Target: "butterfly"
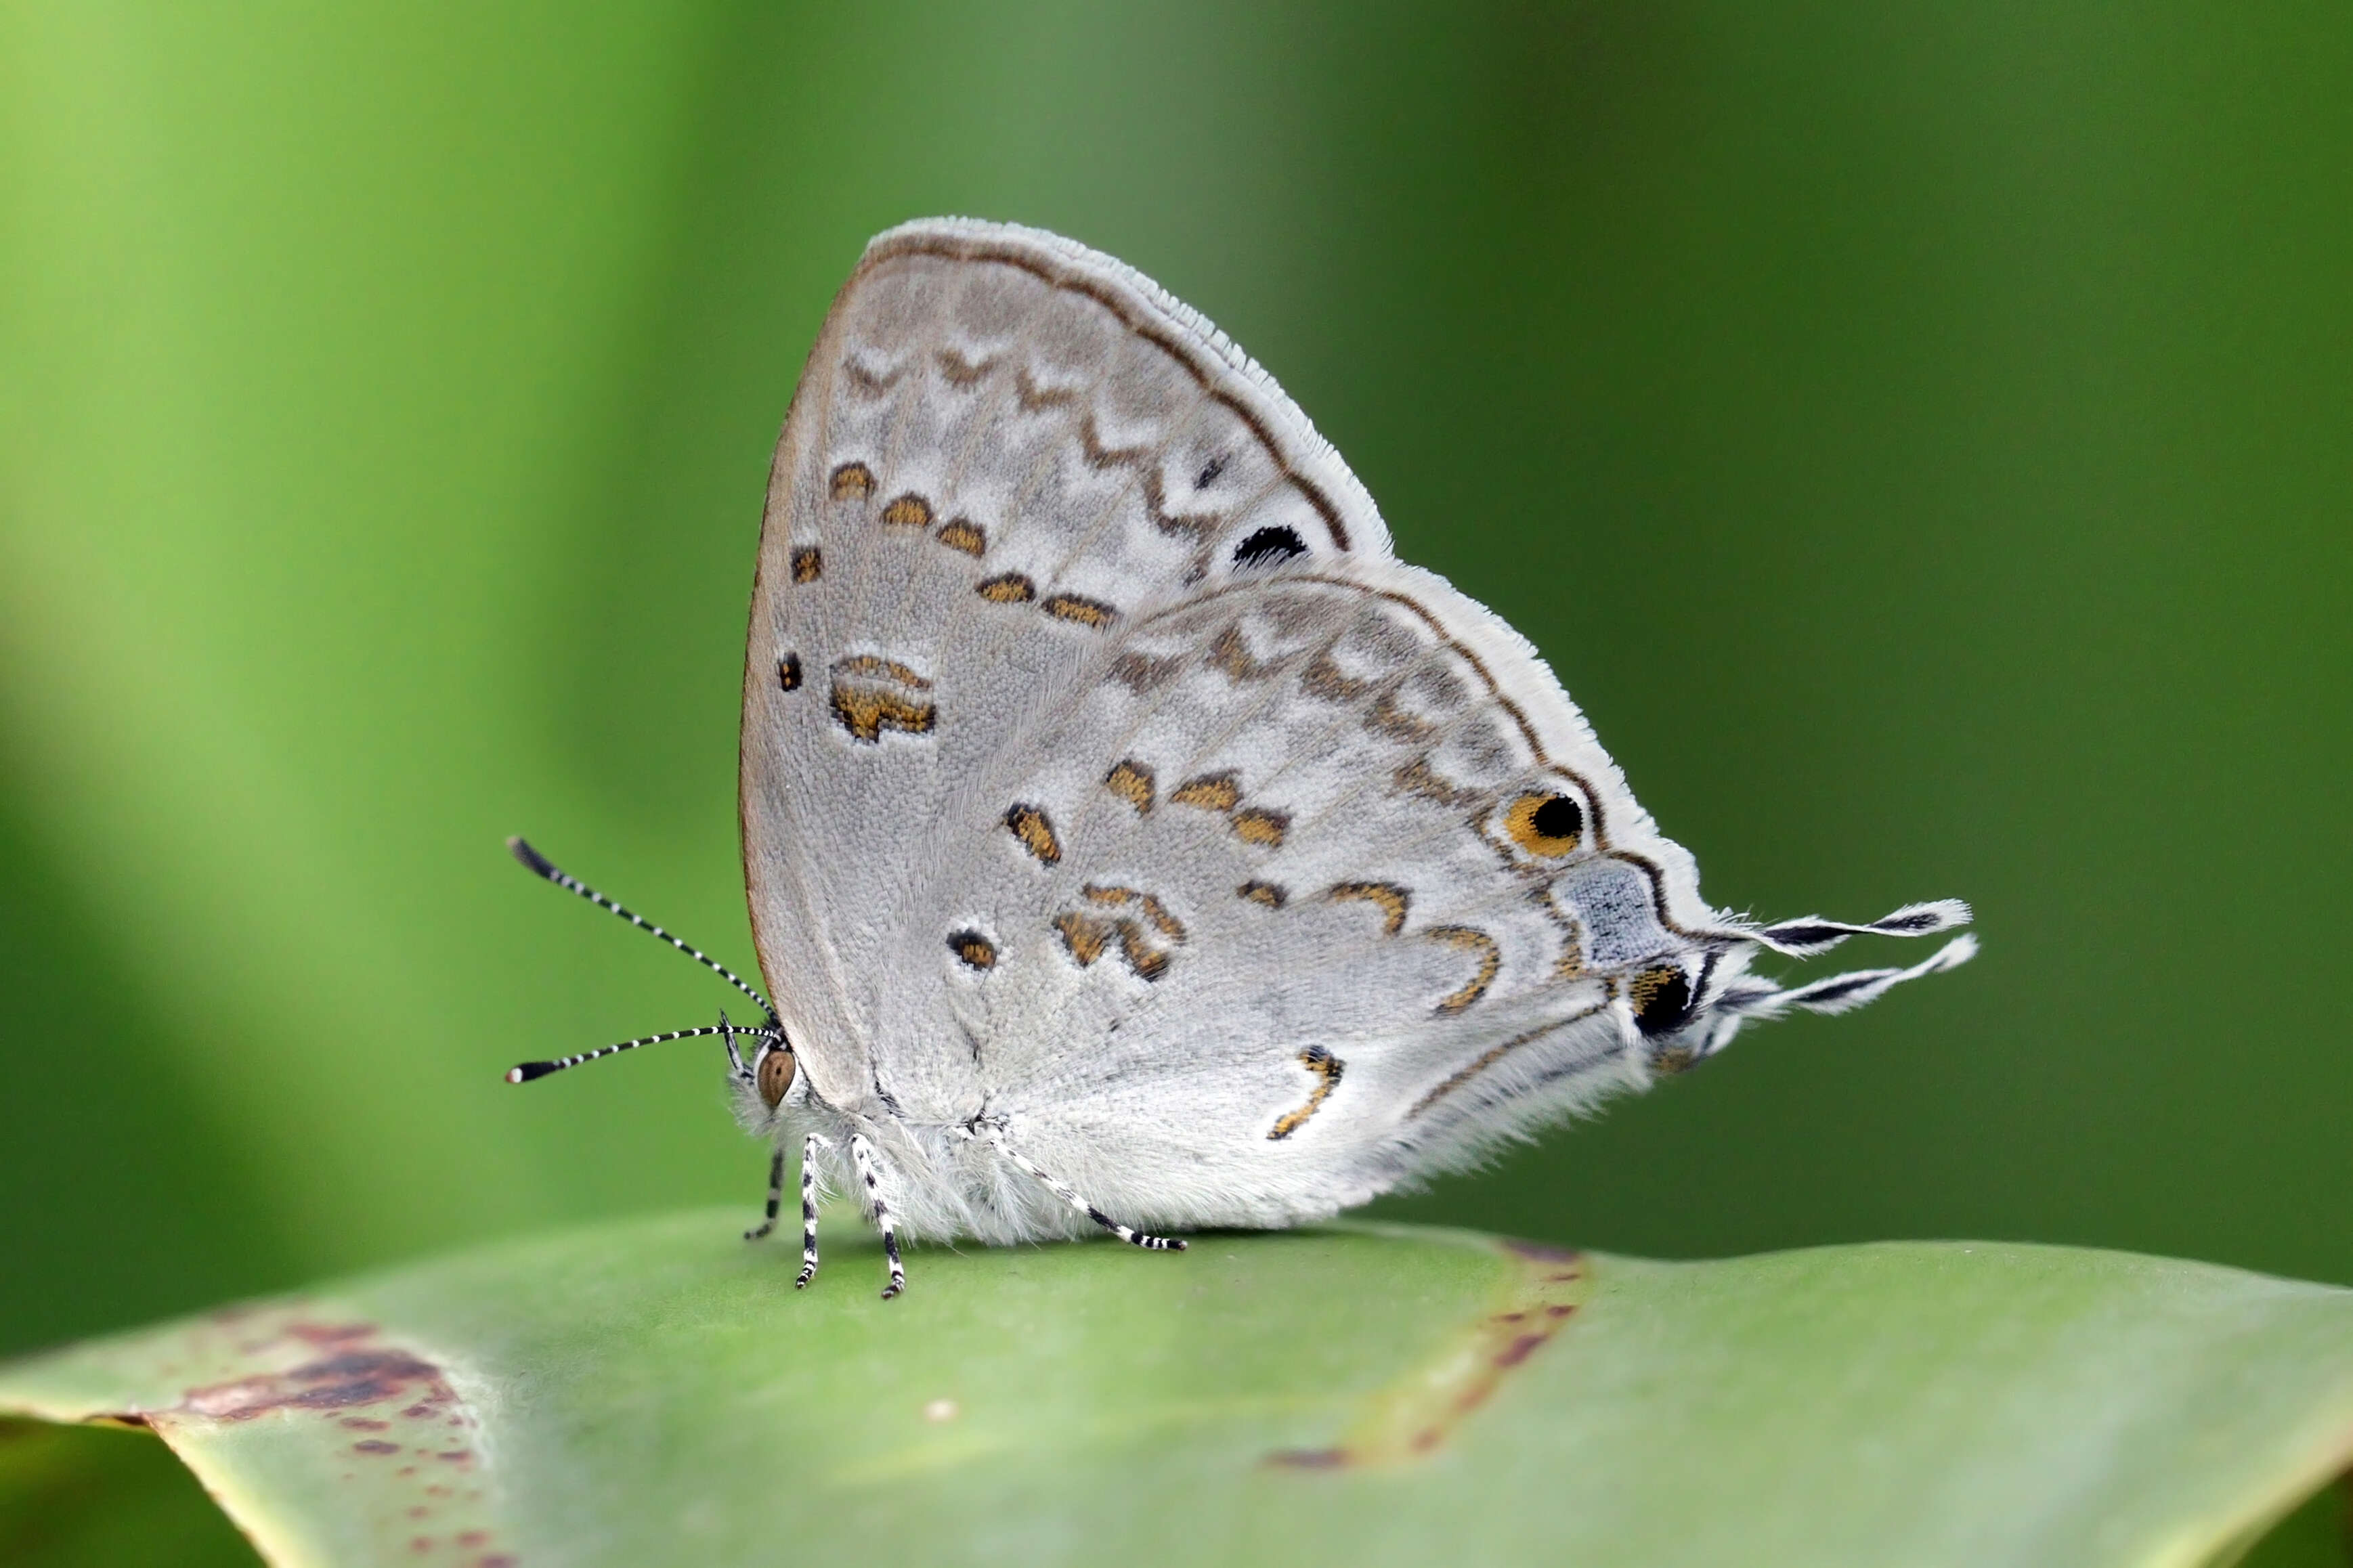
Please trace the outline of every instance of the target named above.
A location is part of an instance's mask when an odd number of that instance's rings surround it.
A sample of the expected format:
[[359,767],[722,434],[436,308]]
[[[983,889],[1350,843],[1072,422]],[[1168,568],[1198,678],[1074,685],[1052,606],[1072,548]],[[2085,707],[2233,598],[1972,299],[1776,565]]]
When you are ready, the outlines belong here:
[[739,794],[744,874],[758,961],[776,999],[514,843],[527,867],[680,945],[752,997],[762,1021],[685,1029],[512,1069],[515,1082],[661,1039],[723,1036],[738,1119],[773,1148],[764,1237],[776,1225],[789,1153],[798,1148],[805,1287],[817,1275],[818,1197],[845,1184],[884,1238],[890,1299],[905,1286],[899,1235],[1011,1243],[1106,1231],[1144,1248],[1182,1249],[1168,1230],[1297,1226],[1483,1158],[1503,1143],[1715,1055],[1746,1023],[1799,1010],[1837,1014],[1972,956],[1966,934],[1914,967],[1862,969],[1787,989],[1749,971],[1760,952],[1810,959],[1856,935],[1928,936],[1968,922],[1957,900],[1910,905],[1875,921],[1750,921],[1704,903],[1692,856],[1660,833],[1547,666],[1510,626],[1434,574],[1398,560],[1374,500],[1272,378],[1207,321],[1122,262],[1045,231],[939,218],[897,226],[872,240],[824,322],[786,420],[772,468],[746,648]]

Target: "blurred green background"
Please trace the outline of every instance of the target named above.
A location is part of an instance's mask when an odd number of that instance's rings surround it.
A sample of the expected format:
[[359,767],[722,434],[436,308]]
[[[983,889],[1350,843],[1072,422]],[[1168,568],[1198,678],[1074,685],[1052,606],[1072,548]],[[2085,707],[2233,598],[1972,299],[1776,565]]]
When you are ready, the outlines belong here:
[[2353,1282],[2348,769],[2353,758],[2353,13],[2342,4],[1599,4],[1447,5],[151,5],[5,3],[0,35],[0,1349],[26,1346],[374,1261],[586,1215],[756,1196],[765,1162],[723,1114],[715,1052],[674,1047],[522,1092],[498,1081],[511,1061],[709,1018],[727,994],[682,962],[522,875],[500,847],[518,829],[596,883],[746,964],[733,797],[740,646],[767,456],[809,340],[867,236],[909,216],[957,211],[1053,226],[1130,260],[1210,314],[1277,373],[1380,498],[1405,555],[1440,569],[1538,642],[1718,903],[1867,918],[1914,897],[1965,894],[1981,911],[1982,960],[1855,1016],[1759,1028],[1709,1069],[1388,1211],[1654,1255],[1715,1254],[1862,1237],[1976,1236],[2116,1245]]

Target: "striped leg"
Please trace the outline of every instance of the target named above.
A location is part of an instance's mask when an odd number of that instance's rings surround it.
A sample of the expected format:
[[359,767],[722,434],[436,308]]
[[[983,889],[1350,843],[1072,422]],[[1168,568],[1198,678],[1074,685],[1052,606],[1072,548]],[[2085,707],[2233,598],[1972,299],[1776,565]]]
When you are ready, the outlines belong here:
[[852,1133],[850,1147],[856,1171],[866,1189],[868,1202],[882,1237],[889,1270],[889,1282],[881,1294],[885,1301],[901,1294],[905,1287],[905,1278],[892,1217],[877,1184],[877,1162],[871,1144],[863,1135]]
[[750,1242],[763,1239],[774,1232],[778,1218],[784,1178],[785,1154],[781,1145],[773,1152],[768,1183],[764,1221],[759,1226],[745,1233],[745,1239]]
[[803,1267],[796,1282],[797,1289],[804,1288],[814,1279],[818,1268],[818,1189],[817,1153],[825,1142],[818,1134],[811,1133],[805,1139],[800,1167],[800,1189],[804,1235]]
[[965,1138],[977,1138],[988,1143],[996,1152],[1095,1224],[1129,1244],[1150,1250],[1186,1250],[1187,1243],[1183,1239],[1165,1237],[1142,1232],[1117,1222],[1074,1191],[1013,1150],[1006,1143],[1001,1131],[992,1127],[958,1129]]

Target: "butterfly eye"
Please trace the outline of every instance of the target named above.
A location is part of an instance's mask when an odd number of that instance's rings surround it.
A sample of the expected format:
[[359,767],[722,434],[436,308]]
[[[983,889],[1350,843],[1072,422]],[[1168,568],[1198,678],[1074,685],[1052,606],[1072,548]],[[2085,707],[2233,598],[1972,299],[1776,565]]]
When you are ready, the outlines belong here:
[[1645,970],[1635,976],[1628,991],[1636,1026],[1646,1038],[1677,1031],[1691,1019],[1694,1009],[1694,994],[1690,981],[1681,965],[1666,965]]
[[1516,797],[1505,811],[1504,826],[1513,840],[1528,852],[1543,858],[1559,858],[1575,852],[1581,845],[1586,818],[1584,808],[1575,795],[1556,792],[1531,792]]
[[773,1110],[780,1104],[793,1083],[797,1069],[795,1056],[789,1048],[765,1045],[758,1055],[754,1070],[757,1092],[765,1105]]

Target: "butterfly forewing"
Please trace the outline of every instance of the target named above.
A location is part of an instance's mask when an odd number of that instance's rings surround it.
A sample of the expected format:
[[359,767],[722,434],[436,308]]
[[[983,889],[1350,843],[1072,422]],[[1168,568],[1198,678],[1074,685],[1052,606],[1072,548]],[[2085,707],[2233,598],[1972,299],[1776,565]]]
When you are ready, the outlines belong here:
[[775,989],[827,1095],[855,1095],[885,1006],[904,1006],[913,965],[934,1014],[947,1005],[932,969],[949,952],[944,934],[908,946],[913,885],[940,857],[965,854],[945,824],[1024,718],[1061,693],[1123,622],[1183,592],[1250,531],[1324,555],[1387,540],[1377,512],[1270,382],[1150,284],[1064,243],[982,225],[916,225],[879,240],[842,293],[812,355],[776,455],[747,659],[743,795],[749,887],[764,963],[782,950],[825,955],[779,968]]

